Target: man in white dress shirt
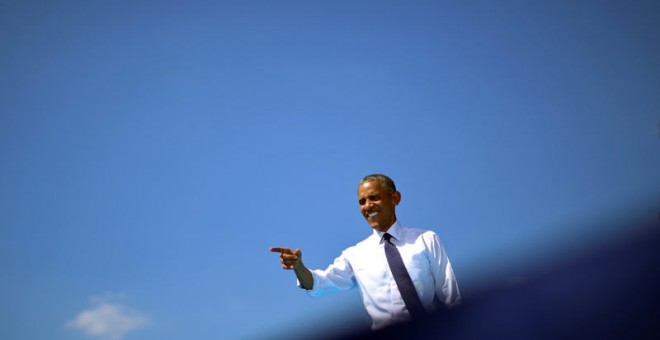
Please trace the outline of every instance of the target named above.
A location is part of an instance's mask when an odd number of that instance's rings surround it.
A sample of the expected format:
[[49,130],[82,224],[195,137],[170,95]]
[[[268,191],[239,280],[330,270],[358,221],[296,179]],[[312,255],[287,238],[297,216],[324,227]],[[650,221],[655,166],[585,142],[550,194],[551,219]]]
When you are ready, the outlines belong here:
[[269,250],[280,253],[282,268],[293,270],[297,277],[299,286],[307,290],[310,296],[319,296],[358,287],[367,312],[371,318],[373,331],[389,325],[410,319],[411,315],[388,264],[384,248],[385,238],[389,238],[399,252],[423,308],[428,312],[435,310],[438,305],[451,307],[460,303],[461,299],[456,280],[450,263],[439,237],[432,231],[403,227],[396,218],[395,208],[401,200],[401,195],[390,178],[380,174],[365,176],[358,186],[358,199],[361,213],[373,230],[372,234],[364,240],[346,250],[325,270],[310,270],[302,263],[302,252],[298,249],[274,247]]

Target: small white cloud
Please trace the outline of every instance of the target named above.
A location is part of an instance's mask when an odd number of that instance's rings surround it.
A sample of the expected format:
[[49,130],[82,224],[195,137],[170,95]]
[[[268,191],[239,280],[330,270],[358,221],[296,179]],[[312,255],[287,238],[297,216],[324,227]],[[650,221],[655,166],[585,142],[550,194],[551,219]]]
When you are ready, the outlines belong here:
[[74,319],[68,322],[67,326],[78,330],[87,335],[95,337],[104,340],[121,340],[126,334],[147,324],[149,320],[148,317],[117,302],[107,301],[118,295],[106,295],[106,296],[92,298],[93,307],[83,311],[77,315]]

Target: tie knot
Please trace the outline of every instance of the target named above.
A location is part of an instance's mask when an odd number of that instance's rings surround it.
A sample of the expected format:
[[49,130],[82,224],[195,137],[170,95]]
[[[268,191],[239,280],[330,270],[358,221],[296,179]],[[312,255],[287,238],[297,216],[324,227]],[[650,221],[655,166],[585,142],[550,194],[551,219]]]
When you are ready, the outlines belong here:
[[383,237],[387,242],[390,242],[390,240],[392,237],[392,235],[388,233],[385,233]]

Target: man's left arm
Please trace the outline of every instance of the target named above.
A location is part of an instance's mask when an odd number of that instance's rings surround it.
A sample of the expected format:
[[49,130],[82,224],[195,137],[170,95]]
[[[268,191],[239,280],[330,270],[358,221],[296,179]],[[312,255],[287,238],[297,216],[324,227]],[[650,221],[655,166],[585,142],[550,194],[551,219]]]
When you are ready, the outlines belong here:
[[430,233],[430,239],[428,243],[430,255],[431,269],[434,280],[435,288],[435,296],[438,301],[448,307],[452,307],[460,304],[461,298],[455,275],[444,247],[436,233]]

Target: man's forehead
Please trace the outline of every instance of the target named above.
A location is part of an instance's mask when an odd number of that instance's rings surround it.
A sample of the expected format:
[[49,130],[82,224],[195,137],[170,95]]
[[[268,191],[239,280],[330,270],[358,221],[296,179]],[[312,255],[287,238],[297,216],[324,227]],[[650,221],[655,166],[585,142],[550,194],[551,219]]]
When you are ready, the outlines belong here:
[[364,182],[359,185],[358,190],[358,195],[365,194],[369,194],[378,193],[380,192],[382,188],[381,187],[380,182],[376,181],[367,181],[369,182]]

